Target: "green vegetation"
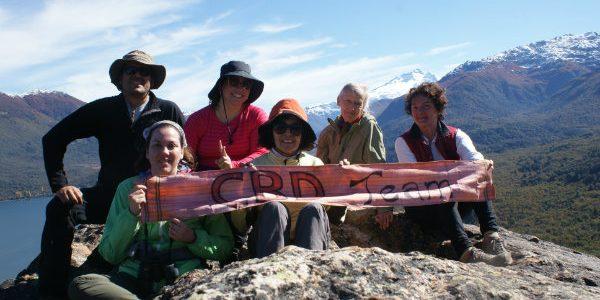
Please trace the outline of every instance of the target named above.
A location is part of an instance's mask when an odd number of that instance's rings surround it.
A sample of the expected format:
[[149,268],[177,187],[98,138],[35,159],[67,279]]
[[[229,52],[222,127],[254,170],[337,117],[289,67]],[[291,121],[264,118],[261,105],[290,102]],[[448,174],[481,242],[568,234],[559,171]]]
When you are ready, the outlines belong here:
[[600,256],[600,137],[596,136],[570,139],[545,145],[540,145],[489,155],[495,162],[494,176],[498,199],[494,204],[502,226],[515,231],[535,235],[542,239],[547,240],[591,254]]
[[[445,77],[440,82],[447,90],[449,102],[447,113],[447,124],[460,128],[469,134],[479,151],[495,162],[495,183],[497,191],[496,211],[502,226],[515,231],[535,235],[543,239],[599,256],[600,251],[600,125],[598,114],[600,107],[600,74],[597,67],[558,61],[538,68],[516,68],[510,64],[500,64],[475,72],[463,72]],[[411,126],[412,120],[403,113],[403,100],[399,99],[392,102],[378,119],[384,133],[388,162],[396,161],[394,150],[394,140]]]
[[[0,111],[5,112],[0,115],[0,140],[2,144],[0,152],[0,165],[2,169],[0,173],[0,200],[51,194],[44,166],[41,137],[58,121],[51,116],[34,109],[22,100],[0,96]],[[99,169],[99,162],[97,152],[97,142],[93,139],[86,139],[70,144],[65,155],[65,169],[71,184],[78,186],[88,186],[94,183]],[[56,104],[60,109],[64,110],[61,115],[57,115],[58,120],[78,107],[79,103],[69,105],[61,104],[56,98],[49,98],[45,102]],[[36,109],[44,106],[37,105]],[[53,97],[51,93],[48,97]]]

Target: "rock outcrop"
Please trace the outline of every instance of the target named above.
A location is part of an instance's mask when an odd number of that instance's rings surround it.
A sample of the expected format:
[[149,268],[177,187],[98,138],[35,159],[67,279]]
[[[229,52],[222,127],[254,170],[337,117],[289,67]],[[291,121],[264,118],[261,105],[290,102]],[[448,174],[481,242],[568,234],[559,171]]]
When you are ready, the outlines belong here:
[[[310,251],[291,246],[269,257],[235,262],[221,268],[214,264],[212,269],[193,271],[179,278],[173,285],[165,287],[159,297],[164,299],[201,298],[358,298],[370,297],[375,298],[397,297],[402,298],[547,298],[600,298],[600,259],[527,235],[504,230],[500,232],[508,249],[512,252],[514,264],[507,267],[495,267],[482,264],[464,264],[449,258],[455,256],[450,246],[441,235],[429,232],[425,233],[401,214],[396,216],[390,229],[382,231],[373,223],[370,212],[350,213],[344,225],[332,226],[332,237],[341,248],[324,251]],[[0,299],[36,299],[36,261],[19,274],[16,279],[5,281],[0,288]],[[95,271],[85,261],[97,244],[102,226],[81,226],[76,235],[72,264],[75,271]],[[468,234],[475,240],[481,237],[476,226],[467,225]]]
[[195,271],[181,279],[173,286],[166,288],[163,295],[166,298],[282,298],[311,299],[334,298],[381,298],[393,296],[403,298],[528,298],[547,297],[570,298],[594,298],[600,295],[599,289],[556,280],[534,272],[494,267],[483,264],[468,265],[452,260],[442,259],[416,252],[405,254],[394,254],[376,247],[370,248],[348,247],[330,251],[308,251],[295,247],[288,247],[276,255],[266,258],[234,263],[217,272]]

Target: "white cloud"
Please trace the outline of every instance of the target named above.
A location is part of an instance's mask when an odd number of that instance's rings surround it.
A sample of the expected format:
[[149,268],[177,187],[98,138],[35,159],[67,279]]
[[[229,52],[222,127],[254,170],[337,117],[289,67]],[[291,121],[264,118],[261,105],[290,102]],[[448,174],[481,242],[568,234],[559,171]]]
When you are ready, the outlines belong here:
[[303,105],[333,101],[344,84],[351,81],[364,83],[371,86],[379,85],[404,72],[415,69],[419,65],[402,63],[407,59],[415,56],[415,53],[409,53],[379,57],[367,57],[320,64],[311,63],[325,56],[321,51],[313,49],[333,42],[328,38],[322,39],[273,42],[259,45],[249,45],[236,52],[231,52],[220,54],[218,59],[211,60],[208,64],[201,62],[192,63],[187,66],[187,70],[179,69],[179,76],[170,76],[159,92],[167,98],[176,101],[185,112],[192,112],[208,104],[207,94],[217,80],[221,64],[231,59],[238,59],[246,61],[251,65],[254,75],[265,82],[265,90],[256,104],[267,110],[279,99],[286,97],[293,97],[299,99]]
[[300,23],[290,24],[282,24],[278,23],[280,24],[260,24],[256,26],[251,30],[255,32],[270,33],[278,33],[300,27],[304,24]]
[[[332,37],[320,35],[315,38],[295,38],[261,34],[267,32],[280,32],[303,26],[303,24],[262,24],[253,28],[256,33],[227,26],[226,20],[239,18],[230,17],[235,12],[229,11],[199,19],[192,13],[189,4],[196,1],[146,0],[64,1],[46,2],[28,18],[16,18],[13,12],[0,8],[0,21],[15,19],[24,20],[19,22],[5,22],[0,31],[0,38],[6,46],[0,48],[0,57],[11,58],[0,61],[0,90],[16,85],[29,88],[58,89],[86,101],[119,93],[108,78],[108,69],[111,62],[132,49],[142,49],[153,55],[157,62],[167,66],[167,79],[156,95],[175,101],[185,112],[192,112],[208,104],[207,94],[217,80],[221,64],[233,59],[246,61],[251,65],[253,74],[265,82],[265,90],[257,104],[268,110],[279,99],[286,97],[298,98],[304,105],[333,101],[344,84],[351,81],[364,83],[372,87],[379,85],[400,74],[418,67],[406,60],[416,55],[412,53],[375,57],[368,54],[340,57],[335,56],[338,48],[355,47],[356,43],[341,43]],[[435,48],[429,51],[436,54],[466,46],[469,42],[456,45]]]
[[[146,0],[109,0],[107,1],[67,1],[45,2],[43,8],[38,12],[32,12],[30,17],[23,22],[16,22],[9,25],[5,24],[0,32],[0,38],[5,46],[0,49],[0,57],[8,57],[12,59],[0,61],[0,74],[41,64],[51,64],[56,61],[79,54],[81,50],[86,49],[86,55],[103,55],[108,47],[131,48],[131,41],[160,24],[166,20],[173,21],[178,19],[173,12],[190,1]],[[201,34],[192,31],[191,35],[183,36],[175,34],[170,37],[181,43],[183,39],[188,38],[196,39]],[[104,49],[94,51],[95,47]],[[170,16],[162,19],[162,15]],[[162,20],[154,23],[153,20]]]
[[66,78],[64,85],[59,89],[83,101],[91,101],[102,97],[106,97],[118,94],[119,92],[115,86],[110,81],[107,70],[96,70],[96,71],[77,74],[72,75]]
[[344,48],[348,47],[348,45],[343,43],[334,43],[336,44],[331,44],[330,47],[333,48]]
[[432,48],[426,53],[429,55],[436,55],[453,50],[459,49],[471,45],[471,42],[466,42],[462,43],[451,45],[444,46]]
[[[168,66],[167,79],[163,85],[156,93],[160,96],[177,102],[184,111],[191,112],[209,103],[206,95],[218,77],[220,66],[228,60],[237,59],[246,61],[252,66],[253,74],[265,81],[269,89],[277,85],[288,86],[282,83],[271,84],[270,80],[281,76],[296,77],[288,71],[296,66],[305,68],[326,55],[324,51],[333,41],[330,37],[304,40],[287,40],[264,42],[242,46],[239,50],[232,51],[202,54],[202,48],[197,46],[186,49],[185,61]],[[59,89],[85,101],[89,101],[118,93],[107,77],[108,64],[131,48],[123,49],[119,42],[102,48],[104,54],[87,56],[71,61],[66,61],[55,68],[43,68],[28,79],[32,86],[36,83],[48,83],[47,78],[66,78],[50,86],[42,86],[48,89]],[[155,56],[182,48],[179,41],[184,40],[188,45],[195,40],[201,41],[203,37],[215,33],[210,30],[213,23],[209,20],[199,26],[182,28],[144,34],[135,26],[109,30],[104,33],[106,40],[118,39],[123,36],[140,40],[143,49],[147,50]],[[325,71],[313,67],[306,73],[298,73],[303,77],[313,77],[309,73],[320,73]],[[161,58],[172,59],[172,55],[165,55]],[[336,75],[331,75],[332,79],[341,77]],[[289,89],[294,94],[299,94],[293,89]],[[162,59],[157,59],[158,63],[163,63]],[[79,72],[68,72],[75,69]],[[349,74],[355,73],[348,70]]]
[[177,52],[186,47],[198,44],[204,42],[206,38],[225,32],[225,30],[221,28],[214,28],[207,25],[202,26],[177,28],[176,30],[157,33],[149,33],[142,36],[141,39],[143,42],[141,48],[156,56]]
[[228,61],[221,59],[214,59],[212,56],[205,59],[201,56],[191,55],[184,65],[167,68],[167,78],[156,94],[163,98],[171,100],[177,103],[185,114],[191,113],[208,104],[208,93],[215,83],[218,78],[220,71],[220,66]]
[[[187,75],[195,70],[188,67],[177,66],[180,57],[169,55],[189,47],[193,48],[215,36],[226,34],[228,30],[218,24],[233,12],[231,10],[202,20],[185,20],[182,10],[187,5],[199,1],[137,0],[110,0],[108,1],[67,1],[49,2],[37,11],[33,11],[27,21],[13,23],[1,29],[0,38],[6,46],[0,48],[0,56],[12,58],[0,61],[0,78],[4,83],[1,89],[21,92],[39,88],[61,90],[85,101],[89,101],[118,93],[108,77],[108,69],[111,62],[130,50],[141,49],[153,55],[158,63],[167,64],[168,72],[167,80]],[[194,49],[185,54],[185,63],[190,61],[197,65],[202,63],[201,50]],[[4,79],[15,78],[10,84]],[[175,62],[175,66],[170,68],[169,62]]]
[[357,82],[366,84],[371,87],[386,81],[404,72],[417,68],[419,65],[408,65],[401,63],[409,54],[401,55],[377,57],[367,57],[341,61],[331,64],[302,71],[294,71],[266,78],[265,91],[257,104],[268,110],[278,100],[287,97],[292,97],[297,99],[305,106],[318,103],[325,103],[333,101],[345,83],[352,82]]
[[[268,111],[277,100],[287,97],[292,97],[297,99],[305,106],[312,104],[329,102],[334,100],[342,86],[349,82],[360,82],[374,87],[402,73],[420,67],[416,64],[408,65],[402,64],[403,59],[413,54],[368,58],[361,58],[350,61],[341,61],[323,66],[314,67],[306,70],[274,73],[267,76],[255,75],[265,83],[265,89],[259,100],[255,104]],[[221,65],[208,67],[194,66],[199,72],[189,76],[169,81],[168,85],[161,89],[160,94],[177,102],[185,112],[192,112],[208,104],[207,94],[218,78],[218,69]]]
[[244,60],[251,64],[253,69],[265,72],[273,72],[303,63],[316,60],[323,56],[323,51],[319,47],[333,42],[331,38],[322,38],[307,40],[290,40],[266,42],[244,46],[239,50],[225,52],[219,55],[223,60],[236,59]]

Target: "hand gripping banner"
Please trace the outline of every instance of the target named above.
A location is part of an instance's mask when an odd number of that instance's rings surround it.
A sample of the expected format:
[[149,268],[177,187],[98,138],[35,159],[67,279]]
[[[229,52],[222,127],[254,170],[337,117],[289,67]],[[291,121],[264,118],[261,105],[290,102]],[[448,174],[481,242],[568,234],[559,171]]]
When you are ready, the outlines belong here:
[[142,220],[147,221],[167,220],[174,217],[184,219],[232,211],[263,204],[269,201],[294,202],[318,202],[326,205],[347,206],[351,208],[431,205],[450,201],[463,202],[495,200],[495,191],[492,180],[493,161],[488,160],[478,161],[439,161],[419,163],[370,164],[345,166],[329,165],[315,167],[295,166],[262,166],[257,169],[247,168],[192,173],[163,177],[152,177],[147,180],[147,207],[142,212]]

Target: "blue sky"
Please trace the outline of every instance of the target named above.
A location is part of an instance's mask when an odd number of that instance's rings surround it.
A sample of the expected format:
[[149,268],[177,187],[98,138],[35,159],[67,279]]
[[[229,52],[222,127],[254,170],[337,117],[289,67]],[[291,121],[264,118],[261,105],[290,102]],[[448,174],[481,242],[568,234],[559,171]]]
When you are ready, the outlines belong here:
[[0,92],[19,94],[38,89],[63,91],[85,101],[119,93],[108,79],[108,67],[113,61],[132,49],[142,49],[152,54],[157,62],[166,65],[168,76],[156,95],[175,101],[187,112],[192,112],[208,104],[207,94],[217,78],[220,65],[232,59],[248,61],[254,74],[265,82],[265,90],[257,104],[266,109],[283,97],[295,97],[304,105],[333,102],[343,84],[353,81],[367,84],[372,88],[416,67],[440,77],[467,60],[477,60],[517,46],[569,33],[576,34],[600,30],[600,1],[260,1],[183,1],[161,0],[51,1],[5,1],[0,1],[0,85]]

